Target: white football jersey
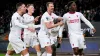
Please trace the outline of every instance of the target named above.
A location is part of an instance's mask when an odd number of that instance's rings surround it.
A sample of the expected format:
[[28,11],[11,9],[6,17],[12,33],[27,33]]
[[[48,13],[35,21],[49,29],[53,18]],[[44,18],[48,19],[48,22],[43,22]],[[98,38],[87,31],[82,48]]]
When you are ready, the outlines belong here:
[[68,32],[70,33],[83,34],[81,27],[81,20],[91,28],[91,29],[94,28],[90,22],[84,17],[82,13],[78,12],[76,12],[72,14],[69,12],[65,14],[64,13],[63,20],[64,18],[64,22],[66,22],[68,26]]
[[22,23],[23,17],[21,16],[16,12],[12,15],[12,18],[10,24],[10,34],[14,35],[14,34],[20,37],[21,36],[21,32],[22,28],[28,28],[28,26],[27,26]]
[[34,19],[34,17],[29,15],[27,13],[23,15],[24,19],[23,22],[24,24],[28,24],[33,23]]
[[46,12],[42,15],[41,22],[41,27],[40,31],[44,31],[44,32],[48,33],[49,28],[48,30],[46,26],[45,23],[46,22],[52,22],[54,18],[55,19],[59,17],[57,15],[53,13],[50,15],[49,16],[48,12]]
[[[33,20],[34,22],[34,17],[29,15],[27,13],[22,16],[24,17],[23,22],[24,24],[29,26],[30,28],[32,24],[33,25],[34,25]],[[24,34],[28,34],[32,32],[27,29],[24,29]]]
[[[26,26],[27,25],[32,28],[39,28],[41,26],[39,25],[35,25],[34,22],[34,17],[29,15],[27,13],[22,16],[24,17],[23,22]],[[32,33],[36,34],[36,32],[32,32],[27,29],[24,29],[24,34],[34,34]]]

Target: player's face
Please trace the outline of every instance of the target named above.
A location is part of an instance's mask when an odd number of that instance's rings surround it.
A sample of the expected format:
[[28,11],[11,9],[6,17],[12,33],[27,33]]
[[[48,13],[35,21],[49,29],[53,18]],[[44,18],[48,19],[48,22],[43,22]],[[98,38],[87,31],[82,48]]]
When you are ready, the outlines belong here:
[[54,5],[53,4],[49,4],[49,5],[47,9],[51,12],[55,11],[54,10]]
[[71,6],[71,10],[76,11],[77,9],[76,3],[72,3]]
[[24,13],[22,14],[26,13],[26,7],[24,3],[20,8],[22,13]]
[[35,11],[34,6],[29,6],[28,8],[28,12],[34,13],[34,9]]

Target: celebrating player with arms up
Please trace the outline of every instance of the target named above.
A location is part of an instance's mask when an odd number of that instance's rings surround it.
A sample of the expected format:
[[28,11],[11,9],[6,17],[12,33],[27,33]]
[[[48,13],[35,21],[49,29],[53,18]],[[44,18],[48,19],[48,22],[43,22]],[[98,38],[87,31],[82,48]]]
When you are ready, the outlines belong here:
[[96,32],[96,31],[92,24],[84,17],[82,13],[78,12],[76,12],[77,7],[76,9],[76,3],[74,1],[70,1],[72,2],[69,2],[67,6],[68,6],[69,12],[64,14],[63,19],[64,17],[64,22],[66,22],[68,26],[69,39],[74,52],[74,55],[72,56],[80,56],[78,55],[82,56],[84,54],[82,53],[84,48],[86,48],[86,46],[84,42],[85,42],[85,40],[83,36],[83,32],[81,30],[81,20],[86,24],[95,32]]
[[[40,56],[41,54],[39,43],[37,39],[38,39],[36,33],[36,31],[34,32],[29,31],[28,29],[24,29],[24,33],[23,37],[25,44],[26,42],[27,51],[31,45],[32,48],[36,48],[35,49],[37,53],[37,56]],[[24,19],[23,21],[25,25],[27,25],[33,28],[36,28],[40,27],[40,25],[35,25],[35,21],[37,21],[39,17],[39,16],[35,18],[31,15],[34,13],[34,8],[33,4],[27,4],[27,7],[28,13],[27,13],[23,15]],[[34,29],[34,30],[35,30],[36,29]]]

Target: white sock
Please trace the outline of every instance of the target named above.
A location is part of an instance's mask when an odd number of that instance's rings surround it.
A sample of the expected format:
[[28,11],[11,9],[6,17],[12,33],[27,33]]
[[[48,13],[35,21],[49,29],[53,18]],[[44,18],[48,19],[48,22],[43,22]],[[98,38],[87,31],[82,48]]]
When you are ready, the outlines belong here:
[[75,55],[73,54],[73,56],[77,56]]
[[21,56],[23,56],[22,53]]
[[41,52],[37,52],[37,56],[41,56]]
[[52,56],[52,54],[51,53],[47,53],[47,56]]
[[27,55],[23,55],[25,56],[29,56],[29,53],[25,54]]
[[6,54],[5,56],[12,56],[7,54]]
[[47,56],[47,52],[46,51],[41,55],[43,56]]
[[80,56],[78,55],[74,55],[73,53],[73,56]]

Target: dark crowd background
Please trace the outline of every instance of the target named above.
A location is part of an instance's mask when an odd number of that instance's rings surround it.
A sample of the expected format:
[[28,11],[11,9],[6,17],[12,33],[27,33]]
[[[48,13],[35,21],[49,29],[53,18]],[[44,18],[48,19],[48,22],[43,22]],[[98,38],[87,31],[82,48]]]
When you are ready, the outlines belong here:
[[[26,4],[30,3],[34,4],[35,9],[35,13],[32,15],[35,17],[43,14],[46,10],[46,4],[45,6],[46,2],[50,1],[54,2],[55,8],[54,14],[55,13],[60,16],[64,16],[62,15],[67,12],[65,6],[65,4],[66,6],[68,2],[71,1],[75,1],[77,4],[77,9],[78,7],[77,11],[82,12],[87,19],[92,22],[100,22],[100,4],[99,0],[2,0],[4,1],[0,1],[0,34],[5,34],[3,33],[9,32],[10,26],[10,22],[12,14],[16,11],[16,3],[21,2],[25,3]],[[40,23],[40,19],[39,22],[35,23],[38,24]],[[63,33],[67,34],[65,30]]]

